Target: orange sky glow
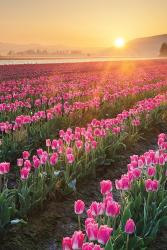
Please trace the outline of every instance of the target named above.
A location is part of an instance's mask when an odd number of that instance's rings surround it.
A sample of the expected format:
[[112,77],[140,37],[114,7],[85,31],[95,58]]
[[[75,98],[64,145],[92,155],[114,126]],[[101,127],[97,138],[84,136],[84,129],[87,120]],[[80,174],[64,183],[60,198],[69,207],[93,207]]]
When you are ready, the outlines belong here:
[[9,42],[22,44],[25,43],[36,43],[44,45],[54,45],[64,47],[74,47],[78,48],[95,47],[109,47],[114,44],[115,39],[118,37],[122,37],[126,41],[134,38],[167,33],[167,17],[166,13],[167,7],[167,0],[151,0],[147,1],[143,0],[74,0],[0,0],[0,30],[1,34],[0,38],[0,42]]

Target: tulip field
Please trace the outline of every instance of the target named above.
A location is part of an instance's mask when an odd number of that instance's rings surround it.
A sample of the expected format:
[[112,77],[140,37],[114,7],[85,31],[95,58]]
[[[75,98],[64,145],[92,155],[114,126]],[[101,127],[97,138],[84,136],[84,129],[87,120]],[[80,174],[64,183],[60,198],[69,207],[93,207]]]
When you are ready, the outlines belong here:
[[[0,66],[0,250],[27,249],[99,250],[112,250],[153,249],[153,244],[161,232],[166,232],[167,222],[167,192],[166,188],[167,170],[167,60],[148,60],[144,61],[102,62],[83,63],[35,65],[12,65]],[[68,208],[69,217],[74,212],[75,226],[69,230],[70,226],[66,222],[59,238],[60,244],[43,246],[36,242],[34,246],[15,243],[11,243],[13,238],[17,239],[18,235],[27,230],[23,237],[25,243],[28,230],[37,218],[42,218],[44,211],[47,215],[47,207],[49,203],[55,202],[55,212],[61,196],[62,211],[64,208],[66,199],[75,196],[75,202],[71,201],[73,209]],[[99,184],[96,189],[100,191],[97,201],[91,199],[90,194],[91,184],[85,197],[89,198],[89,203],[80,198],[80,185],[86,180],[96,179],[97,169],[101,169]],[[137,144],[146,142],[148,134],[157,141],[153,149],[150,144],[149,150],[143,147],[141,156],[137,149]],[[134,154],[127,158],[127,164],[121,168],[118,164],[133,147]],[[112,172],[113,164],[117,169],[117,175],[105,176],[106,168]],[[53,239],[58,238],[59,227],[49,236]],[[39,241],[46,240],[47,234],[40,232]],[[47,223],[47,228],[52,227],[54,222],[53,218]],[[167,248],[155,248],[163,250]],[[35,240],[35,236],[30,239]]]

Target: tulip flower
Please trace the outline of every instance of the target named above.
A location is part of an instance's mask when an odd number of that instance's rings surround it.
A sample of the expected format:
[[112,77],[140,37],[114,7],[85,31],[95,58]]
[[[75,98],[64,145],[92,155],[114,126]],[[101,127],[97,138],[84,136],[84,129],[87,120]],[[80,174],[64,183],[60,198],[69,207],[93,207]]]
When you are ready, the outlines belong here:
[[111,192],[112,188],[112,182],[109,180],[104,180],[100,182],[101,192],[102,195],[105,195]]
[[25,151],[21,154],[23,155],[23,159],[27,160],[30,156],[30,153],[27,151]]
[[23,160],[24,159],[21,158],[17,159],[17,165],[18,167],[22,167],[23,165]]
[[85,208],[85,205],[83,201],[81,200],[77,200],[75,203],[74,208],[75,212],[77,215],[81,215],[83,212]]
[[147,192],[150,192],[148,191],[153,192],[154,192],[158,190],[159,184],[158,180],[154,180],[148,179],[145,181],[145,187]]
[[50,163],[52,166],[56,165],[56,164],[58,160],[58,154],[56,152],[54,153],[50,156]]
[[10,169],[10,163],[6,162],[2,162],[1,164],[0,162],[0,175],[2,175],[8,173]]
[[93,241],[97,240],[98,228],[98,224],[96,223],[89,223],[86,227],[86,231],[89,241]]
[[71,164],[74,162],[75,158],[73,154],[68,154],[66,155],[68,163]]
[[80,215],[84,212],[85,206],[84,202],[81,200],[77,200],[76,202],[75,200],[74,208],[75,214],[79,215],[78,216],[78,220],[79,228],[81,231],[81,228]]
[[113,217],[113,218],[117,217],[120,213],[120,204],[117,202],[113,201],[109,201],[107,202],[106,211],[106,215],[109,216]]
[[98,236],[97,234],[98,241],[100,244],[105,245],[108,241],[110,237],[112,232],[113,232],[113,229],[109,227],[106,225],[101,225],[98,231]]
[[82,250],[93,250],[94,248],[94,244],[93,243],[89,243],[87,242],[82,245]]
[[36,160],[35,158],[33,162],[34,168],[39,168],[40,164],[40,161],[37,157]]
[[152,166],[150,166],[149,168],[148,166],[147,172],[148,176],[152,177],[155,176],[156,172],[156,168]]
[[85,235],[81,232],[83,231],[75,231],[72,237],[72,249],[74,250],[78,250],[82,249],[82,247],[84,240]]
[[62,245],[62,249],[65,250],[72,250],[72,241],[70,237],[64,237],[63,240]]
[[30,171],[28,168],[25,167],[20,170],[21,179],[24,180],[28,179],[28,178]]
[[133,234],[135,232],[136,228],[135,224],[133,220],[133,218],[132,220],[131,218],[127,220],[125,226],[125,232],[128,234]]

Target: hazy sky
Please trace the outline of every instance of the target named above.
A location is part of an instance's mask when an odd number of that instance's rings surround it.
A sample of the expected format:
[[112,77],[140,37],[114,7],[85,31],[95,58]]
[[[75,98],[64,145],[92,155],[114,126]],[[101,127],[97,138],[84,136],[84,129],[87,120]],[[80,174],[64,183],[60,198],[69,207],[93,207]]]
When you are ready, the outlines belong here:
[[72,46],[81,47],[107,47],[113,44],[114,39],[121,36],[126,40],[133,39],[133,38],[167,33],[167,0],[0,0],[0,42],[29,43],[37,43],[49,45],[63,45],[68,47]]

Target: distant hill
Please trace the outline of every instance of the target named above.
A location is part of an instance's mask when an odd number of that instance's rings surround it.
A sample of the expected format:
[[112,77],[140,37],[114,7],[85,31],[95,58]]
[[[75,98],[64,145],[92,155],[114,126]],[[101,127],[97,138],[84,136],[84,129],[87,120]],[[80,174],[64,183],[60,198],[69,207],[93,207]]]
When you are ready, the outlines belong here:
[[155,57],[159,56],[160,46],[161,48],[162,43],[167,42],[167,34],[163,34],[163,35],[150,36],[150,37],[137,38],[128,42],[124,48],[120,49],[119,49],[112,47],[102,51],[102,54],[106,55],[115,56],[142,57]]
[[[149,37],[137,38],[129,41],[124,48],[120,49],[114,48],[116,47],[106,48],[86,48],[82,50],[85,54],[89,52],[90,54],[98,56],[106,56],[119,57],[117,56],[124,57],[155,57],[159,56],[162,43],[167,43],[167,34],[162,34],[164,35],[158,35]],[[23,44],[5,43],[1,43],[0,41],[0,56],[4,56],[8,54],[9,51],[20,52],[28,50],[46,50],[49,52],[47,53],[52,53],[59,49],[70,50],[77,49],[72,47],[68,48],[68,47],[57,44],[58,45],[51,45],[47,46],[39,44]]]

